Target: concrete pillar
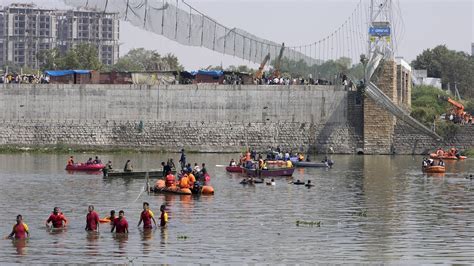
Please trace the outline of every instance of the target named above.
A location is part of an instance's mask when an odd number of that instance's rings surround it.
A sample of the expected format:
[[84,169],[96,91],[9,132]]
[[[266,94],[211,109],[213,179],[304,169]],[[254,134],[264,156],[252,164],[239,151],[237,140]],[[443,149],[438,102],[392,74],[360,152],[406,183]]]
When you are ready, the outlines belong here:
[[[392,148],[394,128],[396,121],[395,117],[383,107],[379,106],[374,100],[367,96],[364,100],[364,154],[388,154],[392,153]],[[381,69],[378,73],[378,80],[376,84],[393,102],[398,103],[396,79],[397,75],[396,71],[397,69],[395,61],[385,61],[381,67]]]

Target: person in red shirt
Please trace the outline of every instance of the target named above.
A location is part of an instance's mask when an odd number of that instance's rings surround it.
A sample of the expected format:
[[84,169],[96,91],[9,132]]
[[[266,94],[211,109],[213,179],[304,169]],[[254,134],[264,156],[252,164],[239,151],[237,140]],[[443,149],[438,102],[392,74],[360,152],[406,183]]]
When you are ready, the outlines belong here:
[[87,215],[86,216],[86,225],[85,230],[88,231],[99,231],[99,215],[94,211],[94,207],[93,205],[89,205],[88,210],[89,211]]
[[66,218],[62,212],[61,213],[59,207],[54,207],[53,211],[46,222],[46,227],[49,227],[49,223],[51,222],[53,228],[61,228],[66,227],[66,226],[68,222]]
[[116,233],[128,233],[128,223],[125,218],[124,215],[124,211],[120,209],[118,218],[116,218],[113,222],[111,232],[114,232],[115,229]]
[[143,205],[143,211],[141,212],[140,219],[138,225],[139,227],[143,220],[143,228],[145,229],[149,229],[153,228],[151,221],[155,224],[155,228],[157,226],[156,223],[153,212],[149,209],[149,204],[148,202],[144,202]]
[[176,179],[174,175],[173,175],[169,170],[165,179],[165,183],[166,187],[170,187],[175,184],[175,179]]
[[12,231],[8,237],[10,238],[21,239],[26,239],[28,236],[29,238],[29,229],[26,223],[23,223],[22,216],[23,215],[18,215],[16,218],[16,223],[13,227]]

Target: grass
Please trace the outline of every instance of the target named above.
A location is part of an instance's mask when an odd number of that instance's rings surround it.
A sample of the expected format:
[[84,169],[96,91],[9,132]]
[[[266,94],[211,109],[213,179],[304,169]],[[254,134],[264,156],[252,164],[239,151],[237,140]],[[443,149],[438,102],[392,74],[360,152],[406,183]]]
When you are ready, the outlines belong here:
[[474,148],[469,148],[471,149],[467,149],[462,152],[462,155],[469,157],[474,157]]

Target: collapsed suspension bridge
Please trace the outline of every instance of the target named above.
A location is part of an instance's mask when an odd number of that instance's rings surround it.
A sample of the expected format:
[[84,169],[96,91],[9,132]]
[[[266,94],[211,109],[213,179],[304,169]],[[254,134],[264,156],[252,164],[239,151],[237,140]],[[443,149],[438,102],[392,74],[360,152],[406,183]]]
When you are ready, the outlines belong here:
[[[368,3],[361,0],[340,26],[325,37],[311,43],[293,46],[285,46],[284,57],[293,61],[303,61],[309,65],[320,65],[328,61],[340,58],[348,58],[357,63],[363,54],[367,59],[365,70],[365,77],[354,77],[358,79],[364,78],[366,85],[366,91],[368,96],[395,116],[421,132],[437,139],[441,139],[438,135],[411,117],[408,112],[398,106],[371,81],[376,70],[383,61],[393,60],[393,55],[404,33],[404,26],[400,8],[398,3],[394,5],[391,0],[372,0]],[[117,13],[120,18],[136,26],[187,46],[200,46],[224,54],[233,56],[256,63],[261,63],[269,53],[270,58],[277,58],[281,48],[281,44],[254,35],[244,30],[225,26],[201,12],[183,0],[64,0],[66,4],[83,9],[113,13]]]

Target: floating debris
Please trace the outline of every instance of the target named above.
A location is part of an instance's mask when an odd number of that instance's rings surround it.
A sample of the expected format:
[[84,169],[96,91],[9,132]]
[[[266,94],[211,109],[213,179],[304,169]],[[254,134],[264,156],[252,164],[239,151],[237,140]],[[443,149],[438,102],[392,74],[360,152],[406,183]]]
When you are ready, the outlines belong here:
[[307,225],[311,227],[315,226],[320,227],[321,225],[321,221],[307,221],[297,220],[296,222],[296,226],[305,225]]
[[367,217],[367,209],[362,209],[357,212],[351,214],[354,216],[365,217]]

